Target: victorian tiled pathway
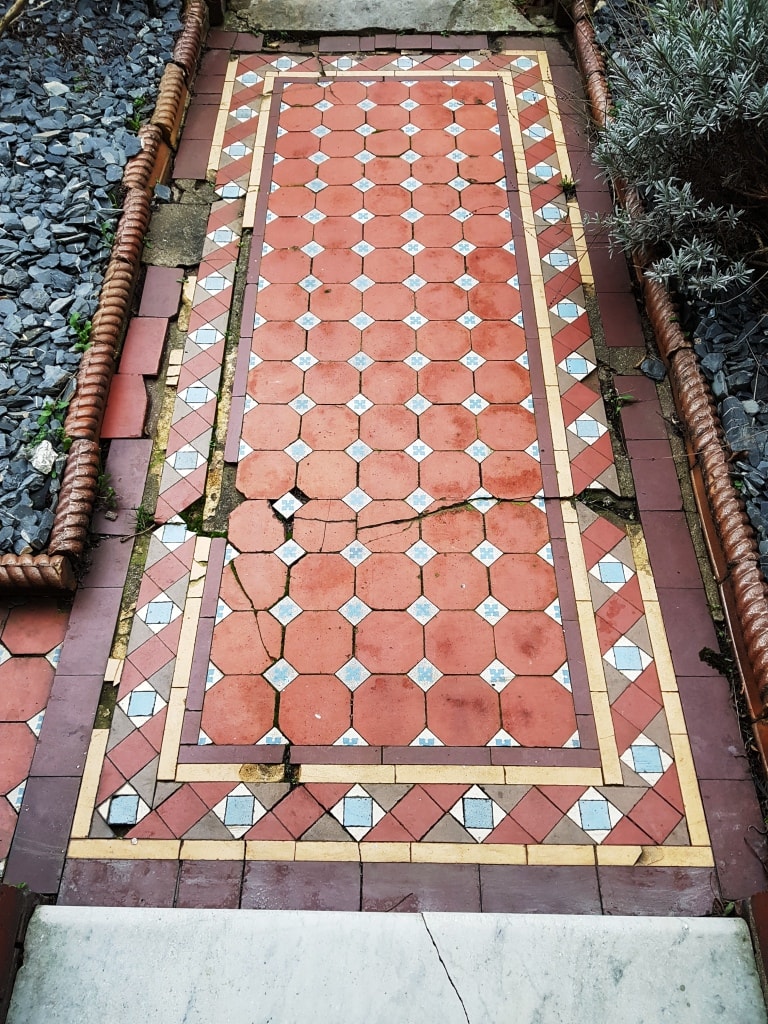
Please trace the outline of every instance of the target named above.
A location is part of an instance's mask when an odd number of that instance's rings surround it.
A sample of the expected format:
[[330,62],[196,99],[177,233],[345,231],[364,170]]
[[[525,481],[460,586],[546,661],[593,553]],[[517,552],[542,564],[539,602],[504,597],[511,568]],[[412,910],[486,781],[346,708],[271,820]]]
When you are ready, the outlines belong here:
[[[619,492],[608,420],[599,387],[589,298],[597,291],[608,348],[643,344],[624,272],[588,245],[581,214],[606,201],[589,167],[581,124],[568,99],[579,86],[559,48],[510,41],[508,52],[335,57],[209,52],[176,162],[176,177],[215,175],[216,191],[186,330],[168,437],[159,437],[158,525],[140,551],[138,590],[126,590],[118,640],[91,662],[81,624],[95,605],[111,637],[131,548],[113,536],[77,600],[53,691],[90,690],[90,718],[59,717],[60,729],[88,748],[84,765],[59,757],[53,724],[41,742],[25,796],[22,767],[6,765],[7,802],[23,809],[7,875],[55,892],[68,839],[60,901],[387,909],[394,905],[464,909],[707,912],[715,895],[742,896],[764,887],[757,807],[725,681],[697,655],[715,642],[655,389],[643,378],[625,377],[618,388],[636,397],[623,419],[641,516],[600,513],[589,493]],[[23,706],[5,713],[30,758],[67,617],[30,608],[11,611],[2,640],[12,664],[28,676]],[[150,442],[121,440],[118,409],[109,468],[140,499]],[[195,532],[194,502],[214,519],[220,498],[222,464],[235,466],[238,497],[224,536]],[[176,309],[180,285],[150,271],[135,331],[150,330],[156,300]],[[90,727],[104,678],[115,707]],[[580,201],[564,199],[563,182],[576,177]],[[29,639],[37,614],[49,633]],[[125,533],[125,513],[103,530]]]

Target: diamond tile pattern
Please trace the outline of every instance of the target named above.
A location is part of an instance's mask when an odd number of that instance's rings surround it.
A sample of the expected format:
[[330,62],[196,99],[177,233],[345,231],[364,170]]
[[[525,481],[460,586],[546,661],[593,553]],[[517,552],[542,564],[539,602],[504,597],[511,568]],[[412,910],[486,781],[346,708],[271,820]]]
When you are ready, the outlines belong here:
[[[653,830],[643,797],[662,800],[652,841],[681,845],[688,841],[663,703],[628,534],[579,505],[579,522],[598,638],[620,763],[633,790],[570,786],[384,785],[223,782],[156,786],[156,773],[196,541],[177,514],[203,496],[246,199],[264,187],[247,281],[240,361],[237,486],[244,500],[230,518],[229,542],[211,551],[182,739],[185,751],[219,751],[222,763],[274,761],[275,749],[323,747],[315,761],[377,765],[390,749],[423,765],[457,747],[477,765],[515,764],[527,747],[543,758],[598,751],[582,649],[573,637],[575,595],[563,565],[562,525],[549,518],[553,462],[541,382],[529,367],[520,293],[530,287],[519,218],[507,205],[507,184],[519,180],[498,116],[496,70],[505,65],[514,81],[573,487],[616,486],[606,415],[593,378],[596,362],[569,214],[558,185],[560,164],[540,67],[528,56],[386,55],[328,58],[340,75],[326,79],[316,58],[252,54],[239,58],[216,180],[217,194],[197,279],[158,505],[160,528],[152,535],[96,804],[92,834],[153,838],[522,844],[644,843]],[[267,175],[253,165],[258,125],[270,105],[279,107]],[[263,96],[266,74],[310,73],[311,78],[281,79]],[[21,801],[23,777],[5,799]],[[365,80],[385,67],[400,76]],[[421,67],[440,76],[410,80]],[[451,79],[451,69],[474,73]]]

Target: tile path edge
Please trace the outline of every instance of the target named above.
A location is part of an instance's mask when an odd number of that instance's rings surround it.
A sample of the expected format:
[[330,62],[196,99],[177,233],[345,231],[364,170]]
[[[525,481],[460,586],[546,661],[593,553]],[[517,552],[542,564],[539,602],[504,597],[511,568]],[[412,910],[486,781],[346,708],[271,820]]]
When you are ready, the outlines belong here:
[[[752,718],[759,719],[768,709],[768,586],[760,570],[756,539],[741,500],[732,485],[716,411],[709,388],[701,374],[689,339],[685,338],[678,325],[678,312],[667,289],[643,276],[644,259],[639,254],[634,257],[635,270],[659,347],[668,365],[674,395],[686,432],[686,442],[692,466],[700,468],[704,488],[693,487],[712,561],[723,564],[729,574],[718,582],[739,655],[739,664]],[[573,9],[575,46],[593,119],[602,126],[611,103],[604,62],[598,48],[590,17],[591,10],[588,0],[575,0]],[[639,208],[641,200],[635,191],[617,182],[618,197],[630,213]],[[768,765],[768,737],[756,722],[752,728],[764,768]]]

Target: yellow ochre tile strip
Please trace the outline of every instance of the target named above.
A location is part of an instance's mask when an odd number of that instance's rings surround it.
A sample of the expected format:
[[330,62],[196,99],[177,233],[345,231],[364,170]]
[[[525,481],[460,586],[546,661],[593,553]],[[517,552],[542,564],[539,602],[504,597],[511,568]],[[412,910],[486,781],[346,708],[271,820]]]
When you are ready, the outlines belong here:
[[234,57],[229,61],[224,83],[222,96],[210,150],[207,171],[209,175],[214,174],[218,170],[230,108],[238,66],[238,58]]
[[[557,112],[557,116],[551,116],[551,125],[562,177],[573,180],[573,169],[571,164],[559,111],[556,94],[547,53],[541,51],[538,56],[542,85],[550,112]],[[568,204],[569,216],[581,279],[584,285],[593,286],[594,282],[587,246],[585,232],[580,210],[576,200],[569,200]]]

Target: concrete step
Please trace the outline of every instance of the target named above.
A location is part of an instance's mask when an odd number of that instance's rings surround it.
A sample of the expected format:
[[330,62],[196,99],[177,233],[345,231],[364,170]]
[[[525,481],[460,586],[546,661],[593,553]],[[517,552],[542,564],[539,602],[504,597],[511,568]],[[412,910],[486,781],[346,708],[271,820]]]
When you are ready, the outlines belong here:
[[158,909],[45,907],[36,910],[27,934],[25,960],[17,979],[8,1024],[102,1024],[107,1021],[123,1024],[273,1024],[360,1022],[367,1024],[495,1024],[550,1024],[583,1021],[592,1024],[690,1024],[765,1024],[766,1017],[747,928],[742,920],[459,914],[380,914]]
[[255,29],[301,32],[346,33],[368,30],[411,31],[434,33],[452,33],[533,31],[534,27],[510,0],[416,0],[234,0],[227,8],[235,11]]

